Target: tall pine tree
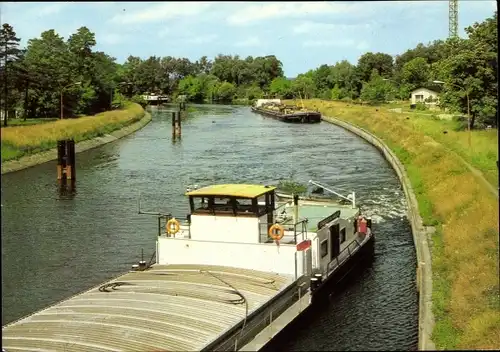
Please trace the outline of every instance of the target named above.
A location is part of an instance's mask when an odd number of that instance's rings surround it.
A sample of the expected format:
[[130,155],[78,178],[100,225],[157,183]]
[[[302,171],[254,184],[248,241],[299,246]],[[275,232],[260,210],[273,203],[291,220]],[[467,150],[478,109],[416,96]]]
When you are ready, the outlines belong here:
[[11,102],[9,99],[9,88],[14,88],[13,80],[15,79],[15,72],[10,70],[12,63],[17,62],[22,54],[22,50],[18,48],[21,40],[17,37],[13,27],[6,23],[5,22],[0,30],[0,68],[2,76],[3,94],[3,99],[1,99],[4,111],[4,126],[7,126],[8,113],[11,107]]

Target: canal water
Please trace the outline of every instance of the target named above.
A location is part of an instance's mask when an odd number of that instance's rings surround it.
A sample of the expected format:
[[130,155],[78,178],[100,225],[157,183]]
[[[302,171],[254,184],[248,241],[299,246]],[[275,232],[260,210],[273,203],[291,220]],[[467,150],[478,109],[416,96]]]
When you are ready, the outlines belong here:
[[157,229],[156,219],[152,216],[138,214],[138,198],[140,193],[142,210],[168,212],[184,217],[189,209],[184,194],[187,185],[197,184],[201,186],[216,183],[254,183],[277,184],[280,179],[292,179],[304,183],[311,179],[347,192],[354,190],[365,214],[372,215],[377,238],[374,264],[332,298],[329,306],[316,313],[279,347],[285,350],[417,350],[418,303],[415,282],[416,259],[409,222],[405,217],[405,199],[396,175],[377,150],[363,140],[336,126],[326,123],[307,125],[287,124],[254,114],[246,107],[199,105],[189,107],[188,119],[183,122],[182,141],[173,142],[171,135],[171,113],[168,107],[153,108],[153,121],[139,132],[113,143],[77,155],[77,182],[74,192],[61,192],[56,180],[56,164],[52,162],[2,176],[1,190],[2,240],[2,325],[10,322],[125,272],[143,256],[147,262],[154,252]]

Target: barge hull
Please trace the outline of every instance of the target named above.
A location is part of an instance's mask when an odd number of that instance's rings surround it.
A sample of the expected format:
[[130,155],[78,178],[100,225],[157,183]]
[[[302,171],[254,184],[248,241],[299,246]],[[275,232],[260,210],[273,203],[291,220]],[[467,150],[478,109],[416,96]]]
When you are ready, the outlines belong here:
[[355,254],[351,256],[315,290],[312,293],[309,291],[278,318],[275,323],[271,324],[258,334],[255,339],[242,348],[240,351],[260,351],[265,352],[284,351],[279,347],[284,340],[296,334],[297,330],[302,322],[306,321],[311,315],[328,305],[328,301],[331,296],[342,289],[354,276],[358,272],[371,264],[374,258],[374,247],[375,239],[372,235]]
[[374,257],[374,247],[375,239],[372,234],[363,245],[356,252],[351,255],[330,275],[322,283],[319,287],[312,292],[312,302],[315,303],[325,301],[340,288],[341,288],[344,281],[349,278],[349,274],[365,264],[371,263]]
[[252,111],[256,113],[276,119],[283,122],[294,123],[317,123],[321,122],[321,113],[317,112],[299,112],[291,114],[283,114],[276,112],[274,112],[263,109],[252,107]]

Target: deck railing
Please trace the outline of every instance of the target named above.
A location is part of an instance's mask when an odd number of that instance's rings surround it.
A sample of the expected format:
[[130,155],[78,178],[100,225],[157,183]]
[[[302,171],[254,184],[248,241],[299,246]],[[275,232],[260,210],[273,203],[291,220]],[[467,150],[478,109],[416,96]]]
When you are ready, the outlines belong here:
[[327,268],[328,273],[332,272],[348,259],[361,248],[361,245],[368,239],[369,235],[365,235],[361,242],[356,238],[350,243],[333,259],[328,263]]
[[[282,294],[271,299],[256,311],[244,317],[243,320],[215,341],[206,346],[202,351],[238,351],[254,338],[257,334],[277,319],[280,315],[303,297],[310,294],[307,276],[303,276],[283,291]],[[303,307],[299,305],[295,314],[302,312],[310,303],[306,302]]]
[[[142,214],[156,215],[158,224],[157,231],[157,236],[167,235],[166,227],[169,220],[174,218],[179,222],[181,227],[180,231],[184,232],[184,238],[191,239],[191,234],[190,217],[180,217],[172,216],[172,214],[165,214],[149,212],[139,212]],[[284,244],[295,244],[306,239],[307,235],[307,228],[308,220],[304,219],[295,223],[281,224],[287,232],[293,231],[293,235],[285,235],[281,241]],[[269,223],[265,222],[263,223],[259,223],[259,243],[272,243],[273,241],[268,233],[269,229],[275,223]],[[187,234],[185,233],[187,229]]]
[[[306,238],[307,230],[307,226],[308,220],[304,219],[296,223],[285,224],[281,224],[285,231],[293,231],[293,235],[285,235],[280,241],[281,243],[288,244],[296,244]],[[259,232],[260,236],[259,239],[259,243],[271,243],[274,241],[269,235],[269,228],[275,223],[259,223]]]

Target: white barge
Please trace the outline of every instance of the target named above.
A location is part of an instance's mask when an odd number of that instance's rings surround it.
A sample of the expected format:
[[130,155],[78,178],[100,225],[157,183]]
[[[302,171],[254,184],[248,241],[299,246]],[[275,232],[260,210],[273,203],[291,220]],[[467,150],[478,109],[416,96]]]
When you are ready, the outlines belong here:
[[168,214],[157,214],[159,222],[155,264],[149,265],[142,261],[129,272],[115,279],[2,327],[2,348],[6,351],[218,351],[257,350],[262,347],[285,326],[314,303],[340,281],[356,266],[373,255],[374,239],[370,220],[363,218],[355,204],[343,205],[319,201],[292,199],[281,200],[275,193],[275,187],[239,184],[227,184],[205,187],[187,192],[191,212],[185,219],[175,218]]

